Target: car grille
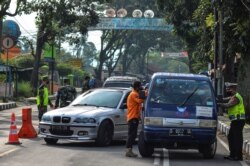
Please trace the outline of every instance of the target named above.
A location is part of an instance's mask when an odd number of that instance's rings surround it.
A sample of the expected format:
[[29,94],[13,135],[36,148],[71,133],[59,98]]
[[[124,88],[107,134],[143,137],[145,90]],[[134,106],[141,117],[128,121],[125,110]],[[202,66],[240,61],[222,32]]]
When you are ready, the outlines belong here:
[[49,130],[51,134],[56,135],[65,136],[69,136],[73,135],[73,131],[68,129],[69,130],[57,130],[51,129]]
[[58,123],[62,122],[61,121],[61,117],[59,116],[54,116],[53,118],[53,122]]
[[70,117],[66,117],[54,116],[53,118],[53,122],[58,123],[62,122],[63,123],[70,123],[71,118]]
[[62,123],[70,123],[70,119],[72,118],[68,117],[62,117]]

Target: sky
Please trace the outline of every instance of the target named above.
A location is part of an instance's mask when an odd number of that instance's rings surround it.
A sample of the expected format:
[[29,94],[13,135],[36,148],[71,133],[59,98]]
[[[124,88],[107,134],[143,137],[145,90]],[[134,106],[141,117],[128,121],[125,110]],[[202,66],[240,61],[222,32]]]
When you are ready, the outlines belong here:
[[[34,12],[33,14],[27,15],[18,15],[14,17],[7,17],[6,20],[12,20],[16,22],[19,26],[21,32],[21,36],[26,36],[30,38],[36,39],[37,29],[35,23],[35,19],[36,15]],[[89,31],[88,37],[88,41],[91,42],[95,43],[97,50],[101,49],[100,48],[100,38],[101,32],[99,31]],[[16,0],[12,1],[10,7],[9,12],[13,13],[15,9],[16,5],[15,6],[15,1]],[[73,48],[69,48],[71,47],[66,43],[64,43],[62,47],[63,47],[68,51],[73,50]]]

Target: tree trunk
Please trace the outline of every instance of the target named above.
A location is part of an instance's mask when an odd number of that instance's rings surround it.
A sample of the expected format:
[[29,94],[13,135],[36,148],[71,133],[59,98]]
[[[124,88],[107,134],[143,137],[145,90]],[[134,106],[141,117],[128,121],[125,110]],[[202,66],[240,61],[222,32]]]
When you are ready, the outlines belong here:
[[226,62],[225,62],[227,65],[225,69],[225,71],[223,71],[224,77],[225,82],[236,82],[236,80],[234,72],[234,58],[236,57],[232,56],[229,56],[226,60]]
[[250,72],[249,74],[250,68],[250,56],[245,56],[247,57],[242,58],[238,71],[238,90],[241,95],[242,95],[244,102],[244,103],[246,110],[247,121],[250,121]]
[[98,64],[96,71],[95,69],[96,79],[101,80],[102,80],[102,73],[103,65],[105,61],[105,56],[106,52],[103,50],[102,50],[99,55],[99,66]]
[[[37,93],[38,84],[39,74],[39,70],[41,58],[42,50],[44,44],[44,40],[42,36],[38,36],[36,50],[35,59],[33,69],[31,76],[31,81],[32,91],[35,96]],[[41,34],[43,33],[39,33],[37,34]]]
[[125,75],[127,71],[126,65],[127,59],[127,54],[123,54],[122,57],[122,75]]

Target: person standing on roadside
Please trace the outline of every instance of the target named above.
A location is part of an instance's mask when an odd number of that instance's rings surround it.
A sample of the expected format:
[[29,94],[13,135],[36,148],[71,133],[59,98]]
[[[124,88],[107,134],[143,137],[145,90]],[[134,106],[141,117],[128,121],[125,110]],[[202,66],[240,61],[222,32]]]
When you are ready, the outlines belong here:
[[59,89],[57,92],[55,106],[55,108],[58,108],[60,106],[61,108],[67,106],[75,99],[77,95],[77,91],[76,91],[75,87],[71,86],[70,84],[70,80],[68,79],[64,79],[64,86],[60,88]]
[[38,109],[38,118],[40,122],[42,117],[43,115],[43,114],[47,112],[47,107],[49,104],[52,109],[54,107],[50,99],[49,98],[49,94],[48,90],[49,80],[47,76],[45,76],[42,78],[42,82],[38,89],[37,97],[36,98],[36,102]]
[[90,76],[85,76],[83,83],[82,92],[83,93],[88,90],[90,89],[89,82],[90,80]]
[[127,140],[126,145],[127,150],[125,155],[128,157],[137,157],[137,153],[136,155],[132,150],[132,147],[134,143],[137,136],[137,132],[140,118],[141,118],[141,114],[142,104],[144,101],[144,99],[140,99],[139,96],[140,90],[142,89],[140,81],[135,81],[132,86],[133,88],[132,92],[129,95],[127,101],[127,113],[128,131],[128,136]]
[[232,160],[235,161],[239,161],[243,160],[242,152],[243,140],[243,130],[245,123],[245,111],[243,99],[241,95],[237,92],[237,84],[235,83],[225,83],[227,92],[230,96],[226,98],[223,98],[223,101],[225,101],[228,103],[216,103],[221,107],[227,109],[229,118],[231,121],[230,126],[229,133],[227,137],[228,139],[229,149],[230,153],[229,156],[225,156],[224,159]]

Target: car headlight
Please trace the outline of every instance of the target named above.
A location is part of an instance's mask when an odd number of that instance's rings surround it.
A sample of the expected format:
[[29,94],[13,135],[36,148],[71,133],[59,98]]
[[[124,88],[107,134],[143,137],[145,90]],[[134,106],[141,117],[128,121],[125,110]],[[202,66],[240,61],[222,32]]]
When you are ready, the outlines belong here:
[[72,122],[77,123],[96,123],[96,119],[92,118],[77,118]]
[[163,124],[163,118],[157,117],[145,117],[144,120],[144,124],[147,125],[153,125],[162,126]]
[[51,122],[51,117],[47,115],[43,115],[41,121],[46,122]]
[[213,128],[217,127],[217,121],[215,120],[199,120],[199,127],[209,128]]

